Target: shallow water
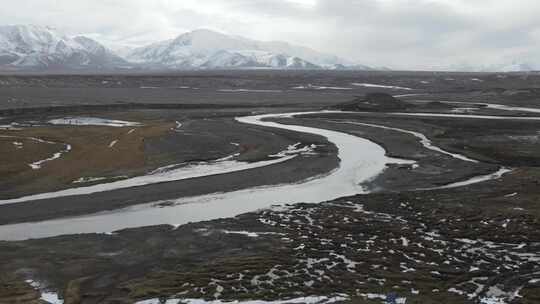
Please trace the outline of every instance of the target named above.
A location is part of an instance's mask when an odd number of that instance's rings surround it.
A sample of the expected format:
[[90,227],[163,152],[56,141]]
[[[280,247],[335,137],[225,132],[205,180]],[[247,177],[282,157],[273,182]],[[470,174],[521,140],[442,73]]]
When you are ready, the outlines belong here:
[[[489,109],[494,109],[507,111],[535,113],[540,114],[540,108],[525,107],[497,104],[477,102],[469,102],[447,101],[436,101],[447,104],[466,105],[472,106],[476,105],[480,105],[484,106]],[[413,100],[414,102],[418,102],[427,103],[433,101],[427,100]],[[412,96],[413,94],[410,95],[397,95],[393,97],[397,97],[395,98],[401,97]],[[472,109],[477,110],[480,108],[461,108],[464,109]],[[420,93],[416,95],[421,95]]]
[[[160,168],[149,174],[112,182],[73,188],[51,192],[32,195],[12,199],[0,200],[0,205],[19,203],[28,201],[89,194],[133,187],[160,183],[213,175],[229,173],[267,166],[283,162],[296,157],[294,153],[293,155],[283,155],[278,158],[251,163],[225,159],[220,160],[213,162],[204,162],[184,165],[178,164]],[[174,167],[180,167],[175,169]]]
[[435,151],[442,154],[448,155],[454,158],[469,162],[478,163],[478,161],[467,157],[461,154],[456,153],[452,153],[442,149],[432,144],[431,140],[430,140],[423,134],[418,132],[397,128],[391,127],[375,124],[366,123],[362,123],[347,121],[339,122],[341,121],[334,121],[332,122],[365,126],[390,130],[412,135],[419,139],[421,144],[426,148],[430,150]]
[[470,185],[487,181],[501,178],[503,175],[512,171],[512,169],[502,167],[497,171],[489,174],[477,176],[468,179],[463,181],[460,181],[441,186],[437,187],[422,189],[416,189],[419,190],[426,190],[447,189],[456,188]]
[[272,114],[237,118],[238,122],[320,135],[325,137],[337,147],[341,165],[329,174],[315,177],[300,183],[253,188],[237,191],[184,198],[174,200],[174,206],[161,208],[155,207],[156,202],[148,204],[134,206],[116,211],[73,218],[60,219],[34,223],[26,223],[0,226],[0,239],[15,240],[44,237],[67,234],[99,232],[104,233],[124,228],[163,224],[179,225],[187,223],[233,216],[278,204],[302,202],[318,202],[366,192],[360,184],[374,178],[383,171],[388,163],[413,163],[412,161],[393,159],[385,156],[385,150],[380,146],[368,140],[344,133],[322,129],[264,121],[265,118],[283,118],[298,114],[311,114],[309,113],[296,113],[294,114]]
[[540,121],[540,117],[521,117],[505,116],[483,115],[455,114],[433,113],[403,113],[395,112],[393,113],[387,113],[385,114],[404,116],[430,117],[456,118],[482,119],[495,120],[521,120]]

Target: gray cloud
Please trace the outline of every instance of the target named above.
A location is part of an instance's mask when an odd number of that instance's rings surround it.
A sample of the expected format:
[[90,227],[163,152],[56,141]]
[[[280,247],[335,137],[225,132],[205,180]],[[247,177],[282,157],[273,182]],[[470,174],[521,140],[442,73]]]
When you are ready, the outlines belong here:
[[84,33],[113,46],[126,44],[137,45],[173,37],[185,31],[203,27],[262,40],[283,40],[350,58],[364,64],[406,69],[434,69],[460,63],[485,65],[512,60],[540,64],[535,52],[540,45],[540,2],[533,0],[287,0],[153,0],[27,0],[9,1],[5,0],[0,11],[0,20],[6,24],[27,23],[55,26],[71,34]]

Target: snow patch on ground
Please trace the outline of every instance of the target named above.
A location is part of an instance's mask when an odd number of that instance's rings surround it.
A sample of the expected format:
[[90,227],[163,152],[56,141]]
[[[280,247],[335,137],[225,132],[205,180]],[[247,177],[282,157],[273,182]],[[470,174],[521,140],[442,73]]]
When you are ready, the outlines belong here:
[[61,158],[62,155],[71,151],[72,148],[71,145],[67,144],[65,144],[65,148],[59,152],[52,154],[54,155],[46,159],[40,160],[30,164],[28,165],[34,170],[36,170],[41,169],[42,165],[47,162],[55,160]]
[[385,85],[366,83],[351,83],[351,85],[363,87],[374,88],[381,88],[399,90],[414,90],[414,89],[406,87],[394,86]]
[[[32,169],[36,170],[41,168],[44,163],[54,160],[59,159],[62,155],[71,151],[72,147],[68,144],[63,144],[65,145],[64,149],[59,152],[53,154],[51,157],[28,164]],[[49,144],[58,144],[60,143],[45,140],[40,138],[32,137],[25,137],[5,135],[0,135],[0,138],[5,138],[20,139],[32,141],[40,143]],[[22,142],[15,142],[13,143],[17,148],[22,148]]]
[[54,304],[63,304],[64,300],[59,298],[59,295],[55,292],[42,290],[42,284],[38,282],[31,280],[26,280],[25,282],[29,284],[33,287],[40,290],[41,294],[41,295],[40,299],[47,302],[47,303]]
[[300,90],[303,89],[322,90],[352,90],[352,88],[348,87],[328,86],[322,86],[309,84],[307,85],[303,85],[292,87],[292,89]]
[[289,145],[287,149],[280,152],[276,154],[269,155],[269,157],[285,157],[289,155],[299,154],[304,155],[313,155],[317,154],[313,151],[315,150],[317,146],[313,144],[304,146],[299,148],[300,144],[302,143],[295,143],[297,144]]
[[72,183],[76,184],[81,183],[87,183],[99,181],[106,180],[123,179],[128,177],[126,176],[115,176],[113,177],[81,177],[76,180],[75,179]]
[[113,148],[118,142],[119,140],[117,139],[112,141],[111,142],[108,146],[109,148]]
[[2,130],[17,131],[22,130],[22,128],[18,127],[18,124],[16,123],[9,123],[11,124],[4,125],[0,125],[0,130]]
[[52,119],[47,122],[54,125],[64,125],[87,126],[103,126],[118,127],[139,126],[143,126],[140,123],[127,121],[106,119],[102,118],[88,117],[63,117],[65,118]]
[[[311,296],[280,300],[269,301],[263,300],[257,300],[235,301],[228,302],[220,300],[210,300],[210,301],[202,299],[170,299],[166,300],[165,304],[234,304],[326,304],[338,302],[345,301],[349,299],[349,297],[345,295],[339,295],[335,296]],[[137,302],[134,304],[162,304],[161,300],[156,298],[154,299],[150,299]]]
[[254,238],[258,237],[262,235],[282,235],[284,234],[273,232],[257,232],[241,231],[223,230],[222,231],[223,233],[228,234],[233,234],[244,235],[248,237],[252,237]]
[[268,90],[260,89],[219,89],[218,92],[245,92],[264,93],[279,93],[284,92],[281,90],[272,90],[266,89]]
[[182,132],[181,128],[183,125],[184,124],[179,121],[175,121],[175,127],[171,128],[170,130],[178,133]]

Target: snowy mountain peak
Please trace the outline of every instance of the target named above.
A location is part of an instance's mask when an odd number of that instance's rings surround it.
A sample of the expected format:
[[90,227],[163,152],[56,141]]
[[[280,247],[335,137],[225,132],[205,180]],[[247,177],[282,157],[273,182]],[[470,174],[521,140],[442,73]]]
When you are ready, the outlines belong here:
[[174,43],[183,46],[190,46],[195,49],[200,50],[219,50],[217,49],[226,50],[250,49],[254,47],[240,39],[217,32],[205,29],[199,29],[181,35],[174,39]]
[[6,26],[0,26],[0,66],[16,68],[100,68],[127,63],[124,60],[114,54],[96,41],[85,37],[72,38],[51,27],[46,26],[28,25],[8,25]]
[[197,29],[180,35],[176,38],[179,39],[183,38],[185,39],[189,39],[201,42],[206,41],[211,41],[215,39],[226,39],[229,37],[228,36],[222,33],[207,29]]
[[323,54],[307,48],[294,46],[283,42],[263,42],[237,36],[232,36],[206,29],[200,29],[179,35],[173,39],[156,43],[133,50],[127,57],[130,61],[148,65],[172,68],[197,69],[242,68],[306,69],[319,69],[331,66],[344,65],[345,61],[331,55]]
[[65,35],[50,27],[44,27],[33,25],[13,25],[11,26],[0,26],[0,47],[5,48],[15,48],[22,53],[34,51],[45,52],[53,50],[57,47],[62,48],[66,46],[81,47],[74,43]]
[[182,34],[173,39],[163,41],[130,50],[124,54],[125,60],[98,42],[84,36],[71,37],[52,27],[32,25],[9,25],[0,27],[0,69],[112,69],[136,66],[140,68],[165,69],[242,69],[261,68],[284,69],[369,69],[368,67],[357,65],[332,55],[321,53],[311,49],[277,41],[265,42],[226,34],[206,29],[199,29]]

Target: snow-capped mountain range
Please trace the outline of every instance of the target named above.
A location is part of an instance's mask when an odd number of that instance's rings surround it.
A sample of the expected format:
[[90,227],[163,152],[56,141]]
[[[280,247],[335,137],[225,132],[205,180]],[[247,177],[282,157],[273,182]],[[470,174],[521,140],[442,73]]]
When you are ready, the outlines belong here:
[[[218,69],[297,69],[372,70],[372,68],[336,56],[323,53],[304,47],[294,45],[284,42],[264,42],[202,29],[181,34],[175,38],[136,48],[126,47],[116,48],[115,52],[93,39],[83,36],[71,37],[53,28],[33,25],[8,25],[0,27],[0,71],[27,70],[40,70],[44,71],[55,70],[169,70]],[[434,70],[499,72],[515,72],[539,70],[540,65],[527,62],[503,60],[497,64],[480,66],[463,64],[434,68]],[[374,68],[378,70],[389,70],[385,68]]]
[[115,54],[94,40],[82,36],[76,37],[69,37],[52,28],[28,25],[14,25],[12,26],[0,26],[0,67],[33,69],[56,68],[60,69],[67,68],[106,68],[112,66],[124,66],[128,64],[125,60]]
[[158,42],[126,52],[121,56],[94,40],[84,36],[70,37],[53,28],[31,25],[0,26],[0,69],[121,69],[126,68],[149,69],[247,69],[260,68],[283,69],[370,69],[366,66],[359,65],[336,56],[324,54],[304,47],[295,46],[284,42],[263,42],[236,36],[232,36],[208,30],[196,30],[182,34],[174,39]]
[[289,69],[332,69],[345,68],[370,69],[365,66],[356,65],[338,57],[321,53],[304,47],[294,46],[284,42],[263,42],[236,36],[232,36],[208,30],[201,29],[183,34],[174,39],[156,43],[143,47],[135,49],[126,56],[130,62],[177,68],[206,68],[210,69],[223,68],[266,68]]

